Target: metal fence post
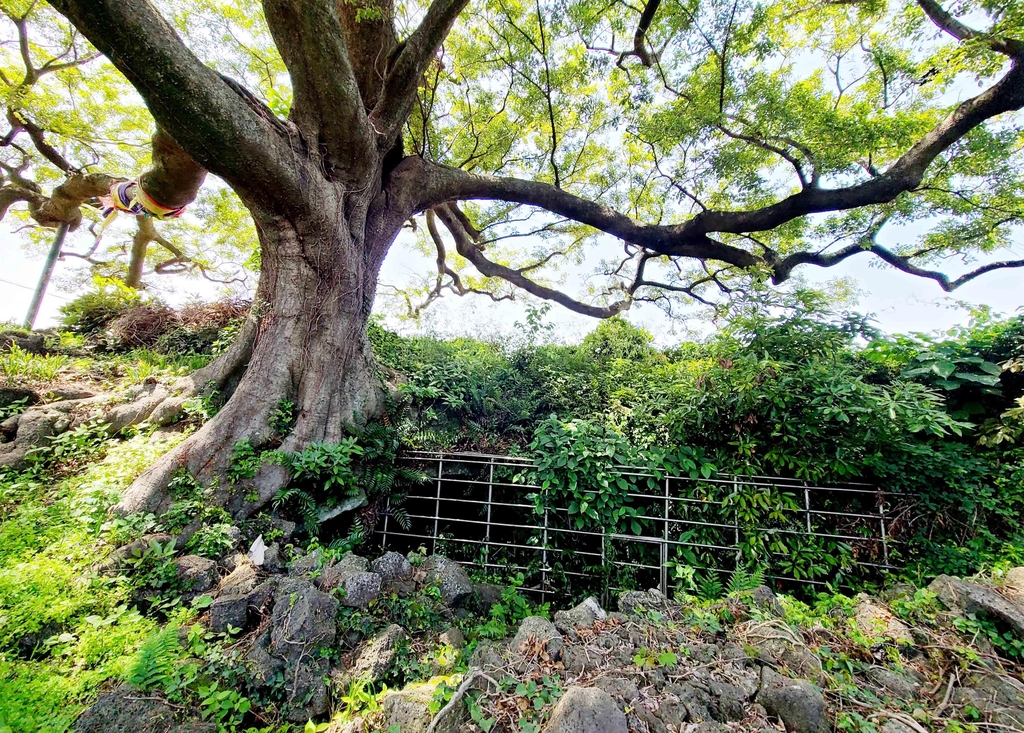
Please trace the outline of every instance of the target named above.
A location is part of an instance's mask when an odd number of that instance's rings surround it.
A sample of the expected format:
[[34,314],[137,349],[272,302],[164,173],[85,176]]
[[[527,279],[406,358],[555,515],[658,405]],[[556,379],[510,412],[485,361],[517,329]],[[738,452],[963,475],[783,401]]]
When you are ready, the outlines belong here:
[[541,587],[542,601],[545,601],[548,591],[548,541],[549,511],[548,502],[545,494],[544,504],[543,525],[542,550]]
[[[738,570],[741,563],[742,552],[740,548],[740,531],[738,511],[738,504],[734,503],[733,508],[734,537],[735,553],[735,569]],[[738,494],[740,486],[738,478],[734,473],[733,477],[734,491],[734,495]]]
[[485,564],[489,564],[490,560],[489,551],[491,544],[491,531],[492,509],[493,495],[494,473],[494,460],[492,456],[489,462],[488,493],[486,511],[486,519],[484,543],[484,560]]
[[608,606],[610,590],[610,577],[611,569],[605,570],[609,566],[606,555],[607,533],[606,529],[602,527],[601,546],[601,551],[600,551],[602,570],[605,573],[604,578],[604,586],[602,590],[602,605],[606,607]]
[[668,597],[668,575],[669,545],[670,533],[669,529],[670,513],[670,478],[666,474],[665,481],[664,516],[663,541],[661,544],[660,562],[661,566],[661,592]]
[[884,496],[880,491],[879,496],[879,505],[878,503],[879,512],[881,535],[883,551],[883,561],[886,566],[890,565],[889,559],[888,542],[884,501]]
[[439,456],[438,463],[438,468],[436,494],[432,554],[436,554],[437,548],[437,541],[439,533],[440,501],[442,485],[443,467],[443,456]]
[[808,534],[812,533],[811,506],[810,497],[810,490],[805,481],[804,492],[805,503],[806,529]]

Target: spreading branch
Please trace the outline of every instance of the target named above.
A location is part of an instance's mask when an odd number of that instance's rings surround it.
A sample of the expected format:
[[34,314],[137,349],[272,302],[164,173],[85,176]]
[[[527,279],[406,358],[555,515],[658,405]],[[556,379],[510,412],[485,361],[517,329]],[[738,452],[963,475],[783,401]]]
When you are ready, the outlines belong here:
[[468,5],[468,0],[433,0],[422,22],[403,45],[393,66],[385,81],[382,95],[371,114],[374,129],[379,133],[379,144],[384,151],[390,147],[412,111],[418,90],[424,75],[462,10]]
[[632,56],[637,58],[643,66],[650,68],[654,61],[652,53],[647,47],[647,35],[660,5],[660,0],[649,0],[642,12],[633,39],[633,48],[621,53],[617,63],[621,67],[626,57]]
[[280,135],[278,129],[254,110],[221,76],[202,62],[185,46],[172,27],[147,0],[54,0],[50,4],[69,19],[76,28],[123,73],[142,96],[155,119],[200,165],[227,180],[236,191],[253,200],[292,210],[303,207],[292,143]]
[[1011,269],[1024,267],[1024,259],[998,261],[986,264],[955,278],[951,277],[940,271],[929,269],[916,264],[914,258],[928,252],[919,252],[909,255],[901,255],[878,243],[878,236],[887,220],[882,219],[871,226],[862,238],[840,249],[827,253],[797,253],[787,258],[777,271],[776,277],[786,278],[793,268],[803,264],[826,268],[834,266],[858,254],[870,253],[897,269],[911,275],[933,280],[946,292],[951,292],[982,275],[1001,269]]
[[918,4],[933,23],[940,29],[957,40],[962,41],[977,39],[983,39],[993,51],[1013,57],[1020,56],[1024,51],[1024,42],[1016,39],[992,36],[980,33],[959,20],[945,10],[937,0],[917,0]]
[[455,242],[458,253],[471,262],[483,276],[500,278],[535,296],[555,302],[577,313],[598,318],[609,318],[628,309],[632,300],[628,296],[607,306],[597,306],[581,302],[559,291],[540,284],[526,277],[522,270],[516,270],[489,260],[463,227],[459,218],[448,205],[435,207],[438,217],[451,234]]
[[929,165],[944,151],[969,132],[994,116],[1024,107],[1024,65],[1018,57],[998,83],[962,103],[883,172],[862,183],[842,188],[826,189],[812,184],[776,203],[757,209],[742,211],[704,210],[680,225],[645,225],[605,205],[572,194],[543,182],[471,173],[425,161],[419,161],[417,211],[449,201],[467,199],[500,200],[535,206],[579,222],[657,254],[717,261],[738,268],[769,267],[777,283],[785,280],[796,265],[810,263],[808,253],[796,253],[780,260],[770,249],[756,255],[740,247],[718,241],[712,234],[746,235],[772,229],[809,214],[839,211],[887,203],[919,186]]

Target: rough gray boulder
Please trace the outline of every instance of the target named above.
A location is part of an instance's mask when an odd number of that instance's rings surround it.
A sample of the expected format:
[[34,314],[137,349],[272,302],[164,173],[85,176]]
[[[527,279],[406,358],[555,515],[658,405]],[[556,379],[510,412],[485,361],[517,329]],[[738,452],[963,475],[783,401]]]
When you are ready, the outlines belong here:
[[288,568],[288,574],[292,576],[311,575],[320,569],[323,564],[323,558],[319,549],[314,551],[294,560]]
[[239,564],[231,574],[222,581],[219,592],[210,608],[210,629],[217,633],[225,633],[229,627],[243,629],[248,628],[250,617],[255,614],[262,614],[273,594],[275,581],[268,581],[257,586],[258,577],[254,567],[248,561]]
[[593,682],[595,687],[602,690],[617,700],[628,703],[636,699],[639,695],[639,689],[634,681],[625,677],[609,676],[611,677],[601,677]]
[[191,717],[177,722],[170,706],[157,697],[139,691],[125,684],[110,692],[100,694],[96,701],[77,720],[74,730],[78,733],[216,733],[216,725]]
[[866,636],[874,638],[883,637],[901,646],[914,646],[914,640],[909,627],[895,616],[891,611],[872,601],[865,595],[861,594],[859,602],[854,611],[854,621],[859,631]]
[[372,601],[379,597],[382,586],[381,576],[371,572],[355,572],[343,578],[340,587],[344,592],[340,599],[343,606],[357,608],[364,608]]
[[939,575],[928,587],[950,611],[959,615],[976,615],[987,616],[998,624],[1002,624],[1011,629],[1018,638],[1024,639],[1024,604],[1018,605],[1002,595],[994,588],[990,586],[945,575]]
[[324,568],[314,582],[318,589],[327,593],[338,590],[342,606],[364,608],[379,596],[382,586],[382,579],[380,575],[369,570],[370,564],[366,558],[350,553],[338,561]]
[[766,665],[762,670],[761,684],[756,699],[769,713],[780,718],[790,733],[826,733],[830,729],[824,697],[820,689],[807,680],[796,680],[785,677],[777,673]]
[[467,573],[459,563],[438,555],[433,555],[425,560],[421,565],[420,570],[425,573],[427,582],[431,583],[438,582],[443,602],[448,606],[454,608],[460,606],[473,595],[473,585]]
[[267,547],[264,553],[264,561],[262,567],[265,572],[275,574],[284,572],[285,568],[284,562],[280,551],[280,547],[276,542]]
[[477,645],[470,658],[469,663],[470,667],[479,669],[485,673],[490,674],[503,666],[504,662],[500,648],[494,641],[484,640]]
[[568,633],[578,628],[591,627],[596,621],[606,619],[608,615],[592,595],[570,610],[565,610],[557,612],[554,617],[554,623],[557,628],[564,633]]
[[751,593],[750,598],[753,605],[760,610],[772,616],[779,618],[784,617],[785,612],[775,593],[768,586],[762,585],[754,589]]
[[902,700],[909,701],[914,699],[918,691],[917,683],[905,676],[896,673],[883,667],[872,667],[867,670],[866,675],[870,681],[892,695]]
[[466,641],[464,634],[457,626],[452,626],[440,635],[438,641],[440,644],[449,646],[455,649],[460,649],[464,648]]
[[626,591],[619,596],[618,604],[620,612],[627,614],[638,615],[645,611],[655,611],[666,612],[678,607],[677,603],[669,599],[657,589],[652,588],[646,591]]
[[748,696],[746,692],[741,686],[726,682],[711,680],[709,684],[709,689],[715,700],[712,712],[713,717],[723,722],[738,721],[743,720]]
[[[387,692],[384,702],[385,731],[397,725],[401,733],[425,733],[433,718],[430,708],[437,686],[428,682],[408,686],[402,690]],[[464,705],[456,705],[439,721],[435,728],[435,733],[455,733],[469,718]]]
[[342,586],[347,578],[358,573],[369,572],[369,561],[362,557],[349,553],[336,562],[323,567],[320,572],[313,581],[317,588],[324,592],[330,592]]
[[1018,596],[1024,597],[1024,567],[1017,567],[1008,571],[1004,577],[1004,583],[1007,590]]
[[959,704],[968,704],[980,711],[996,726],[1002,726],[1009,730],[1024,730],[1024,681],[990,672],[978,675],[968,680],[965,686],[954,691],[953,700]]
[[336,617],[339,604],[334,598],[318,590],[307,579],[291,578],[280,582],[272,615],[269,653],[284,661],[285,688],[289,704],[288,719],[299,723],[326,712],[328,705],[326,684],[324,680],[328,673],[327,660],[320,656],[319,650],[333,646],[336,636]]
[[552,661],[558,661],[564,648],[564,641],[553,623],[547,619],[537,616],[531,616],[524,619],[510,645],[510,649],[514,652],[522,654],[528,654],[533,652],[532,644],[536,643],[540,645]]
[[890,719],[885,722],[880,729],[881,733],[919,733],[915,729],[898,720]]
[[246,558],[242,559],[240,555],[240,559],[230,574],[221,581],[217,597],[230,596],[244,596],[254,589],[258,581],[258,574],[254,565]]
[[711,719],[712,697],[706,689],[697,686],[698,683],[682,682],[682,683],[665,685],[664,691],[678,700],[678,706],[666,705],[660,713],[662,720],[670,725],[679,726],[687,719],[693,722],[699,722]]
[[611,696],[603,690],[596,688],[570,687],[555,706],[548,724],[544,729],[545,733],[629,733],[626,717],[623,711]]
[[259,636],[242,658],[244,667],[253,686],[259,688],[272,684],[275,675],[284,668],[284,661],[278,657],[271,655],[269,651],[270,643],[270,632],[268,631]]
[[747,644],[758,651],[758,658],[765,663],[784,666],[795,675],[821,683],[823,679],[823,672],[820,659],[813,653],[796,631],[780,620],[749,624],[742,628],[742,633]]
[[410,562],[402,555],[396,552],[388,552],[373,561],[370,568],[374,573],[380,575],[385,585],[397,581],[403,581],[411,579],[414,571]]
[[348,683],[357,679],[366,679],[375,683],[385,675],[394,662],[403,641],[408,641],[410,637],[404,628],[396,624],[392,624],[366,644],[361,650],[350,668],[346,670],[336,670],[332,674],[332,680],[343,692]]
[[182,600],[186,604],[216,587],[220,580],[218,569],[216,562],[210,559],[194,555],[186,555],[175,560],[177,581],[183,589]]
[[503,590],[502,586],[489,583],[480,583],[478,584],[473,584],[473,601],[477,612],[483,615],[487,615],[492,607],[501,601]]

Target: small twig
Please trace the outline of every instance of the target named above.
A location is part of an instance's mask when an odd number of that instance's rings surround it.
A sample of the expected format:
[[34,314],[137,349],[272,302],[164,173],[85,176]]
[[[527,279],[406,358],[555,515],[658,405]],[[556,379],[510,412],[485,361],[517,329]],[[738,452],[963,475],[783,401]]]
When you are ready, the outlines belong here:
[[954,681],[958,676],[957,670],[955,668],[950,674],[943,700],[933,713],[938,718],[949,704],[954,683]]
[[499,687],[498,683],[491,677],[480,670],[474,670],[471,674],[466,677],[448,702],[437,714],[432,720],[425,733],[433,733],[443,718],[459,703],[474,681],[478,678],[483,678],[495,687]]
[[880,711],[866,717],[870,720],[882,717],[887,717],[898,721],[911,728],[918,733],[930,733],[927,729],[922,726],[914,719],[908,715],[902,713],[890,711]]

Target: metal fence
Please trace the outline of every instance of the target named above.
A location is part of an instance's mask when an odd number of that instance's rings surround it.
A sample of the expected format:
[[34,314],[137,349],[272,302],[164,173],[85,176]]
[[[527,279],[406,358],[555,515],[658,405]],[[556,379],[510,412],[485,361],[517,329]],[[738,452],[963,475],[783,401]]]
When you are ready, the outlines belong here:
[[[595,593],[603,596],[626,587],[657,587],[668,594],[677,583],[677,567],[693,568],[707,577],[730,574],[754,557],[777,583],[823,586],[853,569],[861,576],[891,571],[886,495],[870,485],[819,486],[780,477],[716,475],[709,478],[657,477],[640,469],[622,465],[618,472],[630,482],[629,500],[638,513],[640,532],[574,528],[565,507],[549,505],[539,486],[528,483],[533,464],[529,459],[476,453],[408,452],[401,459],[419,467],[431,480],[413,489],[402,505],[412,525],[403,529],[389,512],[377,532],[383,547],[404,551],[422,547],[493,573],[523,572],[527,587],[544,598]],[[651,492],[652,479],[659,491]]]

